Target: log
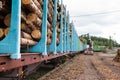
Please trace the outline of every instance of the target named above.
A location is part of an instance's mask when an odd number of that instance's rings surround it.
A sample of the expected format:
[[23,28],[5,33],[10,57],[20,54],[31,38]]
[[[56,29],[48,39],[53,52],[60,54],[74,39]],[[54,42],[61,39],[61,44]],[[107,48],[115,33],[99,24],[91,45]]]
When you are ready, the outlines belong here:
[[35,13],[30,13],[27,15],[27,19],[26,23],[30,24],[31,23],[36,24],[34,25],[39,26],[39,29],[42,23],[41,19],[39,19]]
[[21,30],[29,34],[31,34],[32,30],[31,27],[30,27],[24,22],[22,22],[21,25]]
[[27,25],[25,22],[22,22],[21,25],[21,29],[24,30],[26,29]]
[[10,30],[10,28],[6,28],[5,30],[4,28],[4,35],[7,36]]
[[21,46],[26,46],[24,45],[31,46],[36,45],[38,43],[35,41],[23,38],[20,39],[21,43],[20,41]]
[[43,0],[38,0],[38,2],[39,2],[42,7],[43,5]]
[[9,27],[10,26],[11,14],[7,14],[4,19],[4,24]]
[[48,22],[50,21],[47,21],[47,28],[51,28],[52,25]]
[[39,9],[35,4],[33,1],[34,0],[22,0],[22,4],[28,9],[32,12],[36,13],[39,17],[40,18],[42,19],[42,13]]
[[22,9],[21,12],[21,19],[26,22],[26,14]]
[[57,21],[56,27],[60,27],[60,23],[61,22]]
[[[24,11],[21,11],[21,18],[24,23],[25,24],[29,26],[27,27],[29,27],[33,30],[37,29],[35,25],[34,24],[29,22],[28,24],[27,22],[26,15]],[[25,28],[24,27],[24,29],[25,29]]]
[[48,14],[47,12],[48,18],[48,20],[51,24],[53,21],[53,14],[54,12],[52,7],[50,3],[48,3]]
[[0,39],[3,38],[4,34],[4,32],[2,28],[0,28]]
[[120,49],[118,49],[117,52],[116,56],[112,59],[116,62],[120,62]]
[[49,2],[52,6],[54,9],[54,1],[50,0],[49,1]]
[[58,11],[57,16],[57,20],[60,21],[60,13]]
[[11,12],[11,2],[13,1],[9,0],[0,0],[2,3],[2,8],[0,8],[0,12],[4,14],[7,14]]
[[54,11],[51,3],[48,3],[48,8],[49,12],[51,15],[52,17],[54,12]]
[[56,43],[58,46],[59,42],[59,39],[57,38]]
[[29,34],[25,32],[21,31],[21,37],[27,39],[33,40],[30,34]]
[[33,1],[35,4],[40,10],[42,13],[42,7],[40,3],[39,4],[38,0],[33,0]]
[[33,30],[31,34],[32,38],[36,40],[40,40],[41,38],[41,34],[40,30]]
[[48,27],[47,31],[47,35],[52,35],[52,32]]
[[51,38],[47,37],[47,45],[50,45],[52,42]]
[[60,33],[60,28],[57,27],[57,33]]
[[60,38],[60,34],[58,32],[57,34],[57,38]]

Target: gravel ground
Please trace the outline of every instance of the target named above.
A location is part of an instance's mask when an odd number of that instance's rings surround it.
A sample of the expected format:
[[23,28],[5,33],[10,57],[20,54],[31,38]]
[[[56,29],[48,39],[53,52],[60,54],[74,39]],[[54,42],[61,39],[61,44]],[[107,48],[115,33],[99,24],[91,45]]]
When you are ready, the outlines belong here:
[[50,72],[41,78],[37,79],[40,80],[120,80],[120,63],[113,62],[111,57],[107,56],[103,56],[99,55],[103,53],[101,53],[97,53],[92,56],[93,55],[78,55],[71,60],[62,65],[54,70]]

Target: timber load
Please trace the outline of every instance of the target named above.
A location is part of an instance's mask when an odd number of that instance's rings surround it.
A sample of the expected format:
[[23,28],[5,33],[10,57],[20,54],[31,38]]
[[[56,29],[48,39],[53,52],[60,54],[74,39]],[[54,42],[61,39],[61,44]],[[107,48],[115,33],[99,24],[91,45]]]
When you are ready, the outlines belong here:
[[[30,47],[35,45],[41,40],[42,32],[42,22],[43,6],[43,0],[21,0],[22,5],[21,6],[21,40],[20,38],[21,43],[21,47],[29,46]],[[1,41],[8,35],[10,30],[11,14],[11,10],[12,0],[1,0],[0,1],[2,1],[3,5],[2,4],[2,9],[0,9],[0,41]],[[47,45],[50,45],[52,42],[52,38],[53,28],[52,23],[53,25],[54,9],[54,0],[47,0],[49,1],[48,4],[48,10],[47,17],[48,15],[47,22],[47,37],[46,35],[47,39]],[[57,22],[56,26],[57,32],[57,42],[56,40],[57,45],[59,44],[60,40],[60,5],[58,0],[57,11]]]
[[116,62],[120,62],[120,49],[118,49],[117,52],[116,56],[112,59]]

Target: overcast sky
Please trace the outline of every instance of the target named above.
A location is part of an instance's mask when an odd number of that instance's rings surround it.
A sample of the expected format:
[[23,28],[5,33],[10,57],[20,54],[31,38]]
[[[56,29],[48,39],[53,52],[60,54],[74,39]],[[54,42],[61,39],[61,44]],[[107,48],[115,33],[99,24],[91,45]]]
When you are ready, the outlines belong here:
[[[90,35],[98,36],[103,37],[109,38],[109,36],[112,36],[112,39],[116,40],[119,44],[120,42],[120,0],[63,0],[63,3],[67,6],[67,10],[69,10],[71,18],[71,21],[73,21],[78,34],[78,35],[87,34],[85,33],[90,33]],[[88,16],[86,16],[84,15],[95,14],[97,13],[106,13],[104,14],[94,15]],[[77,17],[72,17],[74,16],[79,16]]]

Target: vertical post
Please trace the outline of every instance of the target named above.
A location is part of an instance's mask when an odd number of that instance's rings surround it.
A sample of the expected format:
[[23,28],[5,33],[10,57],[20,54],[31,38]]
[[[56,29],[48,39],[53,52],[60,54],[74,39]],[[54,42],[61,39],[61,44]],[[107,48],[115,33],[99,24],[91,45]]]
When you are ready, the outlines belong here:
[[72,26],[72,52],[74,48],[74,42],[73,38],[74,34],[73,36],[74,27],[73,29],[74,25],[73,23]]
[[37,45],[33,46],[30,50],[30,52],[35,52],[39,53],[42,52],[42,55],[47,55],[47,44],[46,46],[47,38],[47,19],[48,5],[48,0],[44,0],[43,7],[43,12],[42,25],[42,35],[41,39],[38,43]]
[[21,0],[12,0],[11,19],[10,26],[10,30],[8,34],[5,38],[6,39],[3,39],[0,43],[0,53],[5,54],[10,54],[10,58],[15,59],[21,58],[20,49],[20,33],[21,29],[20,31],[21,21]]
[[69,12],[67,12],[67,52],[71,51],[70,50],[70,34],[69,36],[70,30],[70,21]]
[[48,51],[53,52],[55,55],[56,53],[56,34],[57,36],[56,32],[56,28],[57,16],[57,0],[54,0],[54,18],[52,26],[53,24],[53,31],[52,38],[53,36],[52,41],[52,42],[50,46],[48,46]]
[[61,53],[63,53],[63,0],[61,0],[61,7],[60,20],[60,42],[57,48],[57,51]]
[[[21,15],[20,17],[21,13],[21,0],[17,0],[16,2],[16,0],[12,0],[12,10],[11,19],[11,23],[10,27],[11,25],[10,31],[12,34],[16,34],[12,37],[12,36],[11,34],[11,39],[15,39],[14,40],[10,42],[12,42],[11,45],[12,43],[11,47],[13,48],[13,55],[12,53],[11,58],[14,58],[12,59],[16,58],[20,58],[21,57],[20,54],[20,33],[21,19]],[[17,28],[16,29],[16,27],[17,27]],[[9,42],[9,41],[8,40],[8,42]],[[15,41],[15,42],[14,43],[14,41]],[[13,45],[14,45],[14,46],[13,47]]]
[[44,50],[42,54],[45,55],[47,55],[47,49],[46,51],[47,46],[46,48],[47,36],[47,18],[48,6],[48,0],[44,0],[43,13],[43,18],[42,22],[43,20],[42,27],[42,37],[44,41],[44,42],[43,46]]
[[65,6],[64,17],[64,52],[66,52],[66,41],[67,43],[66,38],[66,8]]

